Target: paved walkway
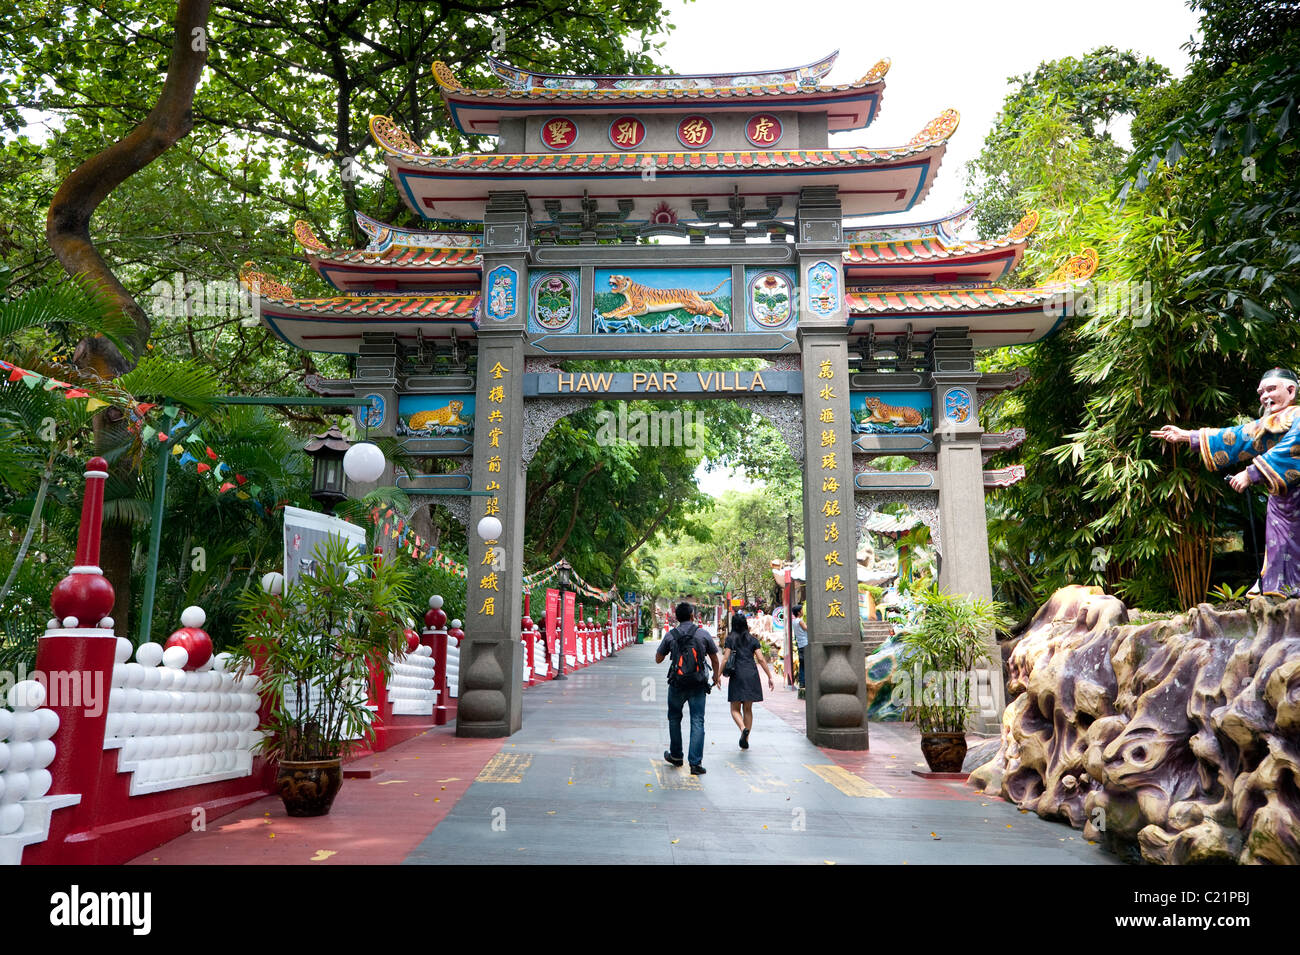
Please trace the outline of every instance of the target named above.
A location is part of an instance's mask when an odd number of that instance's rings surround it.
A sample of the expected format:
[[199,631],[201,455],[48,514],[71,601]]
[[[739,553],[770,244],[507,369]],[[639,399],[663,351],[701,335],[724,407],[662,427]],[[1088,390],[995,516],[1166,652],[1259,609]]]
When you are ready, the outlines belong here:
[[871,752],[843,754],[814,747],[803,734],[803,703],[779,685],[769,701],[757,706],[750,750],[740,751],[723,693],[709,696],[704,777],[693,777],[661,760],[667,742],[665,685],[650,644],[630,647],[557,683],[549,682],[524,691],[524,729],[507,741],[459,740],[444,727],[353,765],[380,770],[372,779],[347,779],[329,817],[301,820],[287,818],[277,797],[270,797],[136,859],[135,864],[582,863],[904,863],[1117,864],[1117,859],[1066,825],[1048,822],[959,784],[924,781],[910,772],[922,763],[915,731],[895,724],[871,724]]

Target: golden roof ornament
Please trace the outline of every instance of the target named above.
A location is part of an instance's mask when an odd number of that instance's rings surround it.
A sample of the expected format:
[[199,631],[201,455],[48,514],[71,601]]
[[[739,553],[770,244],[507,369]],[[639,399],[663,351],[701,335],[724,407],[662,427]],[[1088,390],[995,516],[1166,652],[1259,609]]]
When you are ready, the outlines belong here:
[[244,263],[239,275],[240,283],[246,287],[254,294],[269,298],[284,300],[290,300],[294,298],[293,289],[287,284],[258,269],[255,263],[249,261]]
[[862,78],[859,82],[863,84],[879,82],[884,79],[892,64],[891,58],[886,57],[878,61]]
[[390,117],[379,115],[371,116],[370,125],[370,131],[372,136],[381,147],[386,147],[392,151],[413,156],[422,155],[421,149],[401,127]]
[[912,148],[943,142],[952,136],[960,123],[960,114],[954,109],[948,109],[933,119],[917,134],[908,142],[907,147]]
[[309,252],[323,252],[328,250],[328,246],[316,236],[310,224],[300,219],[295,221],[293,228],[293,235],[301,246]]
[[1055,271],[1048,278],[1048,284],[1056,284],[1087,280],[1095,273],[1099,265],[1099,257],[1097,251],[1093,248],[1089,247],[1081,250],[1079,254],[1070,257]]
[[1007,235],[1008,240],[1019,242],[1033,233],[1040,221],[1039,212],[1031,210],[1019,221]]

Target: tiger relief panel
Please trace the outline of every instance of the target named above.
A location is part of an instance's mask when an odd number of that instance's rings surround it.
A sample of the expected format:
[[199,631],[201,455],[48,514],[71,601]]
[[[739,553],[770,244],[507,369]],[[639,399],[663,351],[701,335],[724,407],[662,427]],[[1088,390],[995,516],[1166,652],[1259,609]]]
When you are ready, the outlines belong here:
[[399,399],[397,435],[409,437],[447,437],[472,435],[474,428],[475,394],[402,395]]
[[596,334],[621,333],[666,333],[679,332],[702,333],[729,332],[733,330],[733,295],[731,269],[723,267],[711,268],[658,268],[598,269],[594,271],[593,329]]

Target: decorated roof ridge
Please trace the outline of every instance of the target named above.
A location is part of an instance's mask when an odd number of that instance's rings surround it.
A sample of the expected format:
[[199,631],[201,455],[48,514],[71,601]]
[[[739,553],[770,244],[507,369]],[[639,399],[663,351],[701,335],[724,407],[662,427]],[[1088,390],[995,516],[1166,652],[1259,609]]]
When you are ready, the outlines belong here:
[[292,287],[258,268],[254,262],[244,262],[239,275],[240,283],[261,298],[283,304],[301,307],[324,305],[350,306],[365,303],[391,303],[417,301],[428,301],[434,304],[459,303],[468,300],[477,301],[479,292],[425,292],[405,294],[378,295],[372,294],[298,298]]
[[312,263],[327,261],[351,263],[382,263],[403,267],[465,268],[479,265],[482,260],[474,247],[463,246],[409,245],[390,244],[383,249],[331,249],[316,236],[310,225],[303,220],[296,220],[292,232]]
[[518,169],[556,167],[577,168],[577,160],[587,160],[586,169],[597,163],[638,166],[646,157],[661,157],[666,164],[661,171],[672,171],[670,157],[702,163],[709,157],[778,157],[776,161],[767,160],[765,165],[824,165],[908,156],[946,143],[956,130],[961,118],[956,110],[948,109],[931,121],[904,146],[871,148],[867,147],[727,150],[715,151],[631,151],[516,153],[468,153],[451,156],[435,156],[419,152],[419,147],[387,116],[372,116],[370,123],[371,132],[377,144],[389,154],[415,164],[433,167],[467,167],[512,171]]
[[[546,86],[545,81],[592,80],[659,80],[668,78],[689,79],[706,79],[756,77],[790,74],[800,74],[819,79],[828,73],[836,61],[840,52],[838,48],[826,56],[801,66],[771,70],[700,74],[559,74],[520,69],[490,55],[486,57],[490,70],[509,84],[522,88],[526,81],[542,81],[538,85]],[[562,85],[548,88],[564,88]]]
[[[881,85],[893,61],[883,58],[858,80],[849,83],[821,85],[820,80],[828,70],[814,75],[805,67],[782,71],[742,74],[630,76],[618,77],[572,76],[548,76],[503,68],[522,78],[517,83],[498,72],[508,86],[478,89],[466,87],[443,61],[433,64],[433,74],[445,96],[460,99],[538,99],[548,101],[565,100],[623,100],[637,98],[741,98],[756,96],[839,93]],[[535,86],[529,77],[541,77],[541,83]]]
[[354,214],[359,227],[371,238],[366,251],[381,252],[393,246],[446,249],[467,248],[479,248],[482,244],[482,223],[456,222],[449,220],[434,220],[434,230],[425,230],[400,227],[379,221],[356,210]]
[[1094,274],[1099,264],[1096,249],[1086,248],[1079,253],[1068,258],[1042,285],[1022,288],[1005,288],[989,284],[959,284],[899,286],[858,286],[845,288],[851,312],[930,311],[940,309],[973,309],[1041,303],[1059,294],[1074,282],[1085,281]]
[[950,258],[995,250],[1025,243],[1037,226],[1039,219],[1038,212],[1031,211],[1005,235],[988,239],[946,241],[942,235],[875,240],[868,242],[852,242],[844,254],[844,260],[851,263]]
[[324,315],[368,317],[372,318],[422,320],[444,318],[472,324],[477,321],[480,305],[479,292],[463,293],[377,296],[345,296],[315,299],[269,299],[266,308],[279,314],[285,310]]

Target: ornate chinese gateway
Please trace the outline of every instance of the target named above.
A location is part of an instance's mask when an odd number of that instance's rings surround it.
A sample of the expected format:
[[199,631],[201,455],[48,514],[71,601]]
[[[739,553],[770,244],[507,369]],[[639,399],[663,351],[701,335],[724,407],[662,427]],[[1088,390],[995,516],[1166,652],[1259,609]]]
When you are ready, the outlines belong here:
[[[302,221],[293,230],[309,263],[337,296],[305,299],[249,265],[243,278],[258,289],[262,320],[281,340],[300,349],[356,355],[355,378],[316,383],[323,393],[377,397],[365,423],[371,431],[400,437],[412,453],[466,458],[465,474],[397,480],[413,490],[459,493],[470,526],[489,513],[503,522],[502,539],[483,543],[471,532],[469,593],[458,724],[461,736],[507,736],[521,726],[519,645],[525,478],[528,460],[554,419],[597,397],[737,397],[804,423],[791,444],[803,458],[809,627],[808,736],[819,745],[856,750],[867,747],[863,657],[857,613],[856,540],[871,510],[887,500],[909,500],[933,526],[943,589],[987,595],[991,589],[984,510],[984,490],[1017,481],[1024,469],[983,470],[988,455],[1020,444],[1024,433],[985,434],[980,425],[980,401],[1023,380],[1016,374],[978,373],[976,351],[1038,341],[1065,318],[1068,283],[1091,275],[1096,254],[1084,249],[1045,287],[1012,290],[997,284],[1017,266],[1038,218],[1033,213],[1003,237],[968,242],[956,234],[973,210],[908,225],[846,227],[845,219],[909,211],[926,196],[959,120],[945,109],[901,146],[830,146],[830,134],[865,130],[879,111],[890,61],[883,59],[853,83],[828,84],[836,54],[806,66],[733,75],[579,76],[541,74],[489,60],[490,86],[466,85],[442,62],[432,68],[452,124],[464,134],[497,136],[497,152],[445,156],[416,143],[389,117],[373,117],[370,127],[399,193],[424,228],[399,227],[357,215],[369,243],[365,249],[331,249]],[[685,357],[767,357],[769,369],[744,373],[575,374],[563,368],[565,360]],[[873,470],[873,457],[902,454],[915,461],[910,471]]]

